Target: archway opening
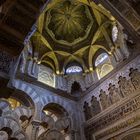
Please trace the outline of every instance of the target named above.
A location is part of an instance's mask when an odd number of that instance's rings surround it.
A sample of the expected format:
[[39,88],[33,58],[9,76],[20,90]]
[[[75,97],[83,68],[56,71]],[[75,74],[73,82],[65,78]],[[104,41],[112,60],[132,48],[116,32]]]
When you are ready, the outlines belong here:
[[71,94],[77,96],[78,96],[81,91],[82,93],[82,91],[81,87],[79,83],[75,81],[72,85],[71,90]]
[[[39,137],[45,133],[50,133],[48,132],[54,131],[54,127],[52,126],[55,126],[55,130],[65,138],[65,140],[70,140],[67,138],[70,138],[70,133],[69,135],[70,129],[70,124],[68,120],[69,120],[69,115],[65,108],[64,109],[61,105],[54,103],[50,103],[44,107],[42,113],[42,120],[43,120],[41,124],[40,125],[39,132],[40,130],[39,135]],[[53,118],[53,122],[52,120]]]
[[26,95],[28,94],[24,92],[16,89],[17,90],[13,90],[7,89],[5,86],[5,90],[3,90],[0,96],[0,98],[9,102],[11,106],[11,107],[13,110],[17,107],[22,106],[33,108],[34,108],[34,103],[30,96],[28,95]]
[[0,133],[1,131],[3,136],[4,134],[5,138],[8,138],[8,140],[18,140],[18,139],[12,136],[13,131],[12,130],[11,128],[7,127],[3,127],[0,131]]
[[48,105],[44,107],[43,112],[47,115],[51,116],[54,120],[55,121],[56,121],[60,118],[65,117],[63,116],[68,116],[68,114],[66,110],[61,106],[55,103],[52,103],[48,104]]

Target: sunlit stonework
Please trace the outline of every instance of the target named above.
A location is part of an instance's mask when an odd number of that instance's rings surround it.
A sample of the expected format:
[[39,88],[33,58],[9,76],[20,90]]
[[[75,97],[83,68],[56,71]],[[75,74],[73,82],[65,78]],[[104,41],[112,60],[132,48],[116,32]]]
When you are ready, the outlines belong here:
[[53,39],[54,40],[62,44],[72,45],[80,42],[87,38],[91,28],[92,28],[93,22],[94,22],[89,9],[88,6],[82,4],[78,2],[64,1],[63,2],[58,4],[55,7],[48,11],[47,16],[46,25],[46,29],[49,34]]

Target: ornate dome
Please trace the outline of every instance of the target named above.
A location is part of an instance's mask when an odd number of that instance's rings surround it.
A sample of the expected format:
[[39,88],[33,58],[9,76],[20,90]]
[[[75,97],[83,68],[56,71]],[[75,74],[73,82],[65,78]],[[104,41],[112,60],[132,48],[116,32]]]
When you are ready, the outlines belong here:
[[37,25],[37,29],[34,35],[32,36],[31,41],[33,47],[34,55],[38,54],[38,61],[39,63],[51,68],[55,73],[60,74],[64,74],[65,67],[70,63],[77,62],[82,68],[84,72],[88,72],[93,70],[93,65],[92,60],[94,56],[98,50],[102,49],[107,52],[111,52],[113,44],[112,40],[111,33],[112,26],[115,20],[108,11],[101,6],[96,4],[96,3],[85,0],[51,0],[40,16]]
[[87,37],[93,24],[93,19],[92,17],[89,9],[88,6],[82,4],[78,2],[64,1],[63,1],[48,11],[45,26],[46,24],[45,28],[49,34],[53,39],[54,40],[62,44],[72,45],[77,43],[81,41]]

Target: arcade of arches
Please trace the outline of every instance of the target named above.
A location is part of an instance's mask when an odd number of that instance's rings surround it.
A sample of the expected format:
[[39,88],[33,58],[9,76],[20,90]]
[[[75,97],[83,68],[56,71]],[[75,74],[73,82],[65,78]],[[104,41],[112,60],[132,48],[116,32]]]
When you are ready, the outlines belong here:
[[0,0],[0,140],[140,140],[140,42],[140,0]]

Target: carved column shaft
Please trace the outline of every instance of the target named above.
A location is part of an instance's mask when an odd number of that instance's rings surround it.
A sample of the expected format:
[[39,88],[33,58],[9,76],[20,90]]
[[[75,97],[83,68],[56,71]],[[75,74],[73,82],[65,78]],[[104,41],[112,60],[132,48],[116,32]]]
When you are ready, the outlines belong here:
[[31,140],[37,140],[38,133],[39,131],[39,127],[40,123],[36,121],[33,121],[32,124],[32,129]]
[[117,64],[115,57],[112,53],[109,57],[111,62],[112,66],[115,68]]
[[123,60],[123,58],[120,48],[115,48],[114,54],[116,58],[116,61],[119,62]]
[[75,134],[74,130],[71,130],[71,140],[75,140]]
[[103,108],[100,100],[99,99],[99,103],[101,110],[102,112],[103,110]]
[[79,140],[80,136],[79,138],[79,132],[75,130],[71,130],[71,140]]
[[125,33],[124,35],[122,24],[121,26],[118,22],[119,34],[118,39],[118,43],[122,52],[123,56],[126,58],[128,58],[130,54],[128,50],[128,46],[127,48]]

